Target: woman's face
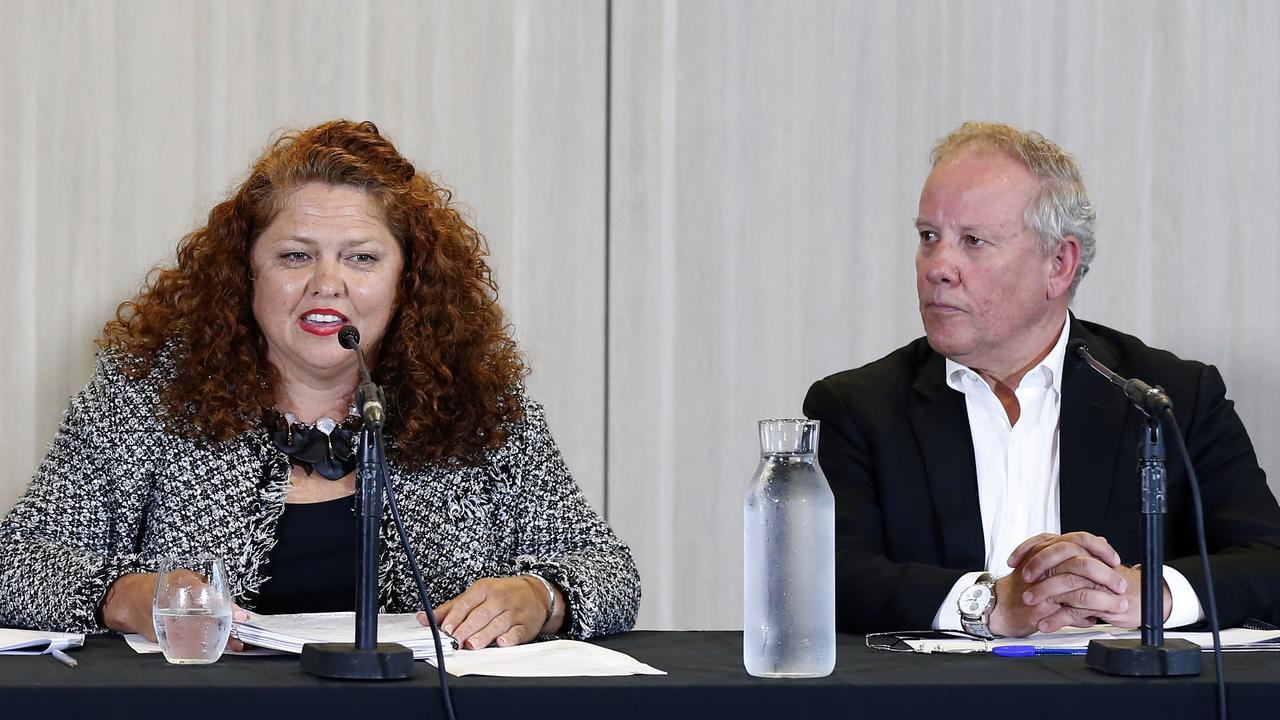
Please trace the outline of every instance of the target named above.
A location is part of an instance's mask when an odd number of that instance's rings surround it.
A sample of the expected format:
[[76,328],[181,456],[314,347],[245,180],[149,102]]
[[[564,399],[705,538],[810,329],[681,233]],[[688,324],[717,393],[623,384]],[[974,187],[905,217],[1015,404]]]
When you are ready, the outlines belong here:
[[253,272],[253,314],[266,339],[269,359],[287,382],[349,384],[358,367],[354,352],[341,347],[336,336],[340,327],[351,323],[361,332],[361,345],[367,352],[377,346],[390,322],[404,262],[401,247],[387,226],[375,201],[365,191],[349,186],[309,183],[288,192],[279,213],[251,247],[250,261]]

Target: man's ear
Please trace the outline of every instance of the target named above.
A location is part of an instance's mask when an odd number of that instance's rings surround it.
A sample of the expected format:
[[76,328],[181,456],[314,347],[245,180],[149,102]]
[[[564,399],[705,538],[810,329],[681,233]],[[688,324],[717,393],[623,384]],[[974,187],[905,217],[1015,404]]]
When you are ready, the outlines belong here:
[[1050,257],[1050,272],[1048,280],[1046,295],[1048,300],[1053,300],[1069,293],[1079,265],[1081,252],[1079,240],[1073,235],[1066,235],[1058,244]]

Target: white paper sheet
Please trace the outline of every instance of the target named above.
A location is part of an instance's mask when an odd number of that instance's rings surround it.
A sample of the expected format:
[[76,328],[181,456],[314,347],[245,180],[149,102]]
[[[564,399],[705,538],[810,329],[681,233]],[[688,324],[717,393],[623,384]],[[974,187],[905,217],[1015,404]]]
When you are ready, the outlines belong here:
[[[1280,650],[1280,631],[1255,630],[1240,628],[1232,628],[1220,630],[1220,640],[1223,650],[1239,651]],[[1178,638],[1185,639],[1200,645],[1203,649],[1211,652],[1213,648],[1212,634],[1208,632],[1188,632],[1166,631],[1164,634],[1165,638]],[[1140,632],[1130,632],[1119,636],[1125,638],[1140,638]]]
[[[996,647],[1014,645],[1027,645],[1042,647],[1085,649],[1093,639],[1141,639],[1141,632],[1121,629],[1108,625],[1099,625],[1092,628],[1067,628],[1057,633],[1037,633],[1021,638],[1003,638],[992,640],[961,638],[910,640],[904,641],[918,653],[968,653],[989,652]],[[1267,631],[1232,628],[1222,630],[1220,634],[1221,643],[1224,651],[1280,651],[1280,631]],[[1185,639],[1200,645],[1203,650],[1212,652],[1213,647],[1212,633],[1207,632],[1188,632],[1166,631],[1163,637]]]
[[[665,675],[665,672],[638,661],[626,654],[585,642],[566,640],[552,640],[509,647],[492,647],[476,650],[460,650],[445,659],[446,672],[453,676],[477,675],[508,677],[555,677],[645,675]],[[426,661],[434,665],[434,657],[427,657]]]
[[4,628],[0,628],[0,654],[9,655],[31,655],[48,654],[55,650],[65,650],[69,648],[82,646],[85,638],[84,634],[51,632]]
[[[125,634],[124,638],[129,646],[137,653],[144,654],[161,653],[162,650],[158,643],[149,640],[141,634]],[[287,652],[268,648],[256,647],[251,647],[240,651],[224,650],[224,655],[246,656],[275,656],[292,654]]]

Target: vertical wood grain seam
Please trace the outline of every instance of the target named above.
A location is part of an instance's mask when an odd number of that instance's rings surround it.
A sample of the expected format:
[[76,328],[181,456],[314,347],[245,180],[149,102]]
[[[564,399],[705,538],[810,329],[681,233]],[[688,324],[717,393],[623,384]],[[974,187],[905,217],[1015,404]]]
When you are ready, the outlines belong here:
[[603,239],[603,339],[602,408],[602,454],[603,514],[607,521],[611,520],[609,503],[610,493],[610,403],[611,293],[611,229],[612,225],[611,208],[612,176],[612,50],[613,0],[606,0],[605,18],[604,127],[604,189],[603,208],[604,216]]

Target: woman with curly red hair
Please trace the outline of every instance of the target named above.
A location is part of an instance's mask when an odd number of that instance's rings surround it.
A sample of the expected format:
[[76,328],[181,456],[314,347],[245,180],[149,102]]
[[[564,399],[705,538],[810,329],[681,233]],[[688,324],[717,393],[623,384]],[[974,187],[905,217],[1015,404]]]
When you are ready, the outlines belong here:
[[[236,602],[259,613],[353,610],[357,537],[354,512],[357,358],[335,338],[342,325],[357,326],[376,381],[386,390],[389,477],[433,598],[451,598],[436,609],[442,626],[468,647],[517,644],[547,633],[583,637],[630,629],[638,607],[639,581],[631,554],[587,503],[568,473],[539,406],[523,392],[525,368],[505,325],[480,236],[450,204],[450,194],[415,169],[370,122],[333,121],[279,138],[254,165],[247,180],[179,245],[175,266],[159,269],[104,329],[96,376],[73,400],[54,442],[28,490],[0,526],[0,624],[92,632],[107,629],[153,635],[150,601],[156,562],[166,555],[198,553],[223,557]],[[390,613],[421,609],[407,556],[395,541],[384,541],[379,570],[379,603]]]

